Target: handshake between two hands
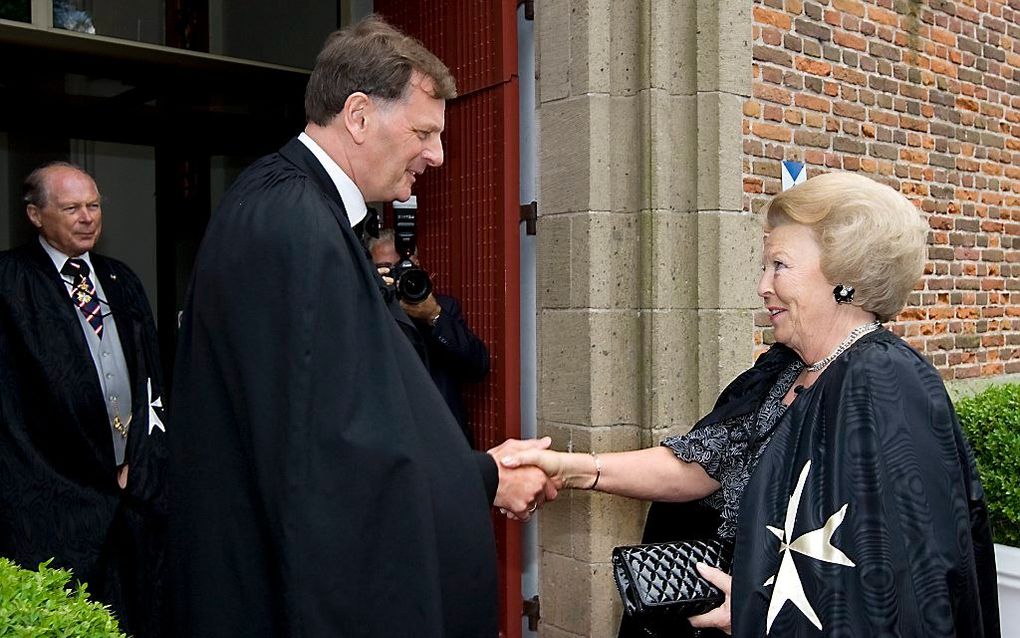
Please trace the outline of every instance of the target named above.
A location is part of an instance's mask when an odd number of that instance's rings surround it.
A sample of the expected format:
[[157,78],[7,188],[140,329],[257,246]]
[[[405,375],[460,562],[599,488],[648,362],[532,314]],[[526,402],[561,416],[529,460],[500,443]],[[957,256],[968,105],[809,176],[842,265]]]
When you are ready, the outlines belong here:
[[[587,459],[587,455],[562,453],[548,449],[552,439],[544,437],[532,440],[509,440],[487,451],[495,459],[499,473],[499,483],[493,504],[505,515],[512,520],[527,521],[544,503],[556,499],[559,490],[566,488],[592,489],[597,483],[602,471],[597,458]],[[722,590],[726,597],[722,605],[703,614],[689,619],[692,626],[698,628],[720,628],[727,634],[731,634],[730,586],[731,576],[711,566],[700,564],[696,567],[703,578]]]
[[533,513],[546,502],[555,500],[564,483],[556,463],[557,453],[548,450],[551,440],[548,436],[540,439],[524,440],[510,439],[488,451],[497,464],[499,479],[497,491],[493,504],[511,520],[528,521]]

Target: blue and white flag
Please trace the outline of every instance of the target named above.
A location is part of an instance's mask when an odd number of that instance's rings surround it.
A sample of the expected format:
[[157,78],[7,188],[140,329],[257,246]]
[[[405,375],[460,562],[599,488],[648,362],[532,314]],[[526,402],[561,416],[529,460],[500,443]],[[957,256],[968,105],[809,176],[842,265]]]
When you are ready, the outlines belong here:
[[797,184],[803,183],[806,179],[806,173],[803,162],[791,161],[782,161],[782,190],[786,190]]

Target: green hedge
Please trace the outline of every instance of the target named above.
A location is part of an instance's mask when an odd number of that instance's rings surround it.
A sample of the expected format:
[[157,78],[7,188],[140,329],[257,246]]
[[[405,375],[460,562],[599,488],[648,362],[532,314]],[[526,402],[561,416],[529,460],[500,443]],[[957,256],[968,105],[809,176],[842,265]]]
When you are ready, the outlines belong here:
[[979,470],[986,495],[991,525],[995,542],[1020,547],[1020,385],[1014,384],[993,385],[977,395],[956,400],[955,406],[958,416],[976,457]]
[[125,638],[108,609],[99,603],[89,600],[85,585],[72,591],[65,588],[71,577],[70,571],[50,569],[47,562],[40,566],[38,572],[22,569],[5,558],[0,558],[0,638],[14,637],[27,638]]

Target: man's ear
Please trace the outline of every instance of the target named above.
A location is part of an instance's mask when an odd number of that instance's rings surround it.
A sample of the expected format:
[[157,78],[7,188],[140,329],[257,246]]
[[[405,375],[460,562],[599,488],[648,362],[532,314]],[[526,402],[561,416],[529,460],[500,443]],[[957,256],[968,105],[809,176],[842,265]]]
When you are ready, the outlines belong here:
[[37,206],[33,204],[28,204],[26,207],[26,213],[29,220],[36,228],[42,228],[41,216],[41,212]]
[[361,144],[365,141],[370,118],[374,110],[374,106],[370,97],[361,92],[355,92],[350,95],[345,102],[341,115],[343,119],[343,124],[356,144]]

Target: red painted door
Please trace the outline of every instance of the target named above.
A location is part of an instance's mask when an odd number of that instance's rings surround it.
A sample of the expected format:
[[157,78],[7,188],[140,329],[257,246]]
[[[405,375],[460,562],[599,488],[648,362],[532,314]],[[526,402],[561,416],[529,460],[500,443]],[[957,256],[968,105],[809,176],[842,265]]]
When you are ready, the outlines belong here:
[[[418,198],[419,252],[423,265],[432,273],[437,290],[460,297],[468,323],[490,349],[491,369],[487,382],[468,389],[468,408],[477,448],[486,449],[520,434],[519,215],[517,32],[515,0],[375,0],[375,10],[404,31],[418,38],[449,67],[457,81],[459,97],[447,105],[444,139],[445,163],[439,170],[427,171],[414,190]],[[511,638],[521,635],[520,526],[497,515],[494,520],[500,556],[501,635]]]

